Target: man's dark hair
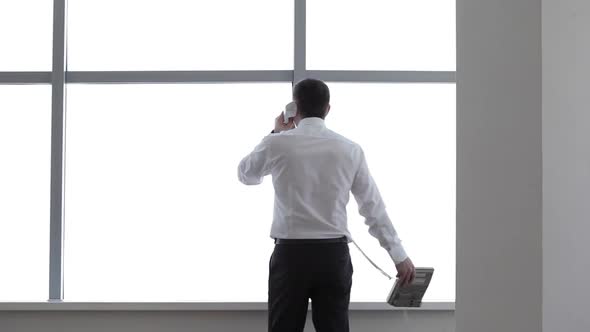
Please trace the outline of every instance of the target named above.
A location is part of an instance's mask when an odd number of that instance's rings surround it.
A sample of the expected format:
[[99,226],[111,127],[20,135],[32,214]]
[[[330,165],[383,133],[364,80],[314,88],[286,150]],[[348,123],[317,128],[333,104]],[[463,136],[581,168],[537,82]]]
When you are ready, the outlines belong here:
[[322,81],[315,79],[304,79],[296,84],[293,90],[293,98],[297,105],[299,114],[300,114],[301,118],[314,117],[318,117],[324,119],[326,115],[326,111],[330,101],[330,94],[328,86]]

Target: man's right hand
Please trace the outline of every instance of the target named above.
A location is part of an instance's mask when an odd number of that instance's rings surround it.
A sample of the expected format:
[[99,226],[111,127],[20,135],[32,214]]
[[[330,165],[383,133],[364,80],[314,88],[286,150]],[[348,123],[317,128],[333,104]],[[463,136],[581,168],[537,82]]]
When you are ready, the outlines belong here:
[[284,116],[282,111],[279,116],[275,118],[275,127],[273,131],[274,133],[278,133],[295,128],[294,119],[295,118],[289,118],[289,123],[285,124],[283,120],[284,120]]
[[398,279],[401,286],[405,286],[411,284],[413,281],[415,277],[415,268],[410,258],[406,258],[403,262],[396,264],[396,268],[398,272],[396,276]]

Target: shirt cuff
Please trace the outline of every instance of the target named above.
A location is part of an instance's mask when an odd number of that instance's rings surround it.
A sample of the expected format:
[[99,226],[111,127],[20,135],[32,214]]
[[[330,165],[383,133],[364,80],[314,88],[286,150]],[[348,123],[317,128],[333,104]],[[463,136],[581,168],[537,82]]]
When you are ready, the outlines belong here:
[[403,247],[400,243],[389,250],[389,254],[392,259],[396,265],[402,262],[408,258],[408,256]]

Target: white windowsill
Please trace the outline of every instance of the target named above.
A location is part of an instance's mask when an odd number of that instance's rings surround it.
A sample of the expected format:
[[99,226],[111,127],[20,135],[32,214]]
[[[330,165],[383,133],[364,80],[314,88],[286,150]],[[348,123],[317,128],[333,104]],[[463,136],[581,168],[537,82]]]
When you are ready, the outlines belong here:
[[[263,311],[267,310],[267,306],[266,302],[230,303],[183,302],[0,302],[0,311]],[[371,302],[354,302],[350,304],[350,311],[401,311],[405,310],[414,311],[455,311],[455,302],[424,302],[420,308],[399,308],[393,307],[385,303]]]

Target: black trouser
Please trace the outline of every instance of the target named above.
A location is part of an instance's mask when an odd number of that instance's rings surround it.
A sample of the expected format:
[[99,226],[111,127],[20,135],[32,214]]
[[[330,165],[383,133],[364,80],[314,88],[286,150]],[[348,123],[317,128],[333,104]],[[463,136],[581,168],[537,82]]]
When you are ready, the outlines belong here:
[[304,328],[310,298],[312,302],[312,315],[313,323],[317,332],[349,332],[348,311],[353,269],[349,253],[348,243],[300,243],[276,244],[270,262],[269,285],[269,332],[301,332]]

